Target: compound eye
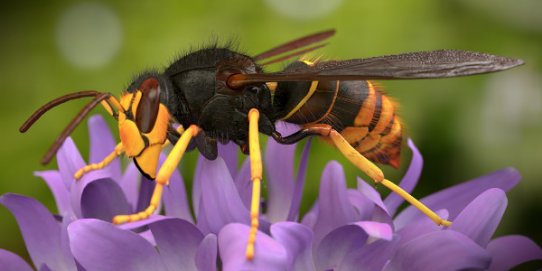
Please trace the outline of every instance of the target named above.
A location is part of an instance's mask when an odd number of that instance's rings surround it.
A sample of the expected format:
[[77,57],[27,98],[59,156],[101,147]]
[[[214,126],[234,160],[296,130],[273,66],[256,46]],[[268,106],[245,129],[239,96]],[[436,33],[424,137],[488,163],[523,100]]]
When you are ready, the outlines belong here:
[[139,130],[144,133],[149,133],[154,126],[158,114],[160,103],[160,86],[158,80],[155,78],[146,79],[141,85],[140,88],[142,95],[137,108],[136,115],[136,124]]

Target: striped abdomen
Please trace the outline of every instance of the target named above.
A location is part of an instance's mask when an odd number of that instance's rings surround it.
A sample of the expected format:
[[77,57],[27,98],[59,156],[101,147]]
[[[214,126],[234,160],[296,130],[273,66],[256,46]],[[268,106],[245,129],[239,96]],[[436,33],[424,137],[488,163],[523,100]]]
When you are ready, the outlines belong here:
[[281,82],[276,87],[275,100],[279,109],[277,117],[285,121],[305,126],[318,123],[331,125],[335,130],[339,131],[348,142],[365,157],[372,161],[398,168],[400,163],[400,155],[402,140],[401,122],[396,114],[394,103],[369,81],[314,81],[312,82]]

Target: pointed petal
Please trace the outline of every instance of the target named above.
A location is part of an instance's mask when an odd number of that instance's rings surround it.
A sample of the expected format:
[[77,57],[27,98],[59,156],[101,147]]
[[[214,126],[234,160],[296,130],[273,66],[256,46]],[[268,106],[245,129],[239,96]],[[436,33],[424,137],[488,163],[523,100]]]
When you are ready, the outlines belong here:
[[48,171],[43,171],[35,172],[33,175],[41,177],[45,181],[52,193],[54,197],[56,204],[59,215],[71,214],[73,212],[71,207],[70,196],[68,188],[65,184],[59,172],[55,170],[50,170]]
[[474,199],[456,218],[449,229],[463,233],[481,246],[485,248],[500,222],[507,205],[507,199],[504,191],[496,188],[489,189]]
[[274,239],[283,245],[288,255],[288,262],[289,270],[302,270],[306,271],[311,270],[315,270],[312,254],[312,231],[307,226],[292,222],[279,222],[271,225],[271,233]]
[[337,161],[331,161],[326,166],[323,172],[320,186],[318,202],[319,208],[318,216],[313,229],[314,233],[314,244],[317,246],[324,236],[336,228],[354,221],[356,220],[354,208],[353,207],[348,200],[348,196],[344,172],[342,167]]
[[[442,226],[437,226],[432,220],[427,217],[423,217],[415,222],[409,224],[403,228],[396,232],[399,236],[399,245],[401,246],[407,242],[420,236],[434,231],[438,231],[443,229]],[[445,210],[440,210],[435,212],[442,218],[447,219],[449,213]]]
[[126,214],[132,213],[132,209],[127,201],[121,188],[114,180],[107,178],[108,179],[97,180],[88,184],[84,189],[81,198],[81,212],[83,218],[95,218],[110,222],[111,222],[115,215]]
[[16,219],[28,251],[35,267],[39,267],[44,264],[55,270],[75,270],[75,263],[73,257],[63,248],[61,233],[61,226],[43,205],[35,200],[24,196],[13,194],[6,194],[0,197],[0,203],[10,210]]
[[281,244],[262,232],[258,231],[256,236],[255,251],[254,259],[250,261],[246,259],[245,252],[249,234],[249,226],[243,224],[233,223],[225,226],[220,232],[218,236],[219,250],[223,265],[223,271],[252,270],[266,271],[283,270],[287,270],[288,259],[286,250]]
[[68,230],[72,252],[79,263],[87,270],[128,270],[132,271],[143,270],[167,270],[162,261],[155,248],[144,239],[131,231],[122,230],[111,224],[99,220],[91,219],[80,219],[69,225]]
[[202,241],[197,251],[196,256],[196,265],[199,271],[216,271],[217,269],[218,244],[217,236],[214,234],[208,234]]
[[357,212],[358,218],[360,220],[371,220],[372,217],[375,209],[375,204],[364,195],[360,192],[354,189],[348,189],[348,197],[350,204],[354,207]]
[[491,261],[490,255],[484,249],[462,234],[451,230],[443,230],[429,233],[412,240],[400,247],[384,270],[473,270],[486,269],[489,265]]
[[56,155],[58,168],[63,180],[68,188],[70,184],[74,179],[74,174],[81,168],[85,166],[85,162],[82,157],[80,153],[74,143],[70,136],[68,137],[63,144],[59,149]]
[[225,162],[232,177],[236,178],[234,177],[237,175],[238,153],[238,149],[239,147],[235,144],[231,142],[224,144],[219,143],[218,146],[218,154],[224,161]]
[[180,218],[188,221],[193,222],[193,220],[188,203],[184,181],[177,168],[171,176],[169,181],[169,185],[164,188],[163,194],[163,198],[165,213],[168,216]]
[[[419,151],[411,139],[408,139],[408,145],[412,152],[412,156],[410,164],[408,169],[401,181],[399,185],[402,189],[403,188],[406,192],[411,193],[416,185],[420,177],[422,171],[423,165],[423,158]],[[385,198],[384,202],[387,207],[389,214],[394,215],[397,209],[405,200],[396,193],[391,193]]]
[[318,219],[319,208],[318,207],[318,202],[316,201],[313,206],[303,217],[301,223],[302,224],[312,229],[314,229],[316,222]]
[[20,256],[9,251],[2,249],[0,249],[0,266],[2,266],[2,270],[7,271],[31,271],[33,270],[30,265],[23,260]]
[[362,179],[358,177],[357,180],[357,189],[367,198],[372,202],[375,207],[372,216],[370,220],[380,222],[387,223],[392,225],[393,221],[391,216],[388,211],[386,206],[382,200],[380,193],[374,189],[374,187],[370,185]]
[[125,195],[127,200],[132,208],[132,210],[136,210],[139,194],[139,188],[142,177],[139,171],[133,161],[131,161],[128,166],[123,175],[119,183]]
[[[135,212],[137,212],[145,210],[149,205],[155,186],[156,185],[154,181],[146,178],[147,177],[142,176],[139,191],[137,206]],[[161,208],[157,208],[158,211]]]
[[[521,177],[515,169],[511,168],[505,168],[475,179],[440,191],[422,199],[421,202],[433,210],[443,209],[447,209],[450,215],[450,219],[454,220],[455,218],[465,207],[469,203],[481,193],[490,188],[498,188],[507,191],[514,187],[519,181]],[[411,222],[425,215],[413,206],[409,206],[397,216],[394,222],[397,229],[399,229]]]
[[179,219],[167,219],[149,225],[150,229],[153,234],[161,256],[168,270],[197,270],[196,265],[196,253],[200,243],[203,239],[203,235],[194,225],[187,221]]
[[268,197],[267,210],[266,215],[271,222],[274,222],[286,220],[290,207],[295,183],[293,173],[295,149],[296,145],[283,145],[278,143],[274,140],[268,140],[264,159],[267,176]]
[[239,222],[249,224],[249,213],[241,201],[236,188],[225,164],[223,160],[219,157],[215,161],[205,160],[201,160],[201,167],[206,169],[200,174],[201,182],[201,189],[202,193],[201,197],[200,208],[197,218],[197,225],[204,234],[213,233],[217,234],[223,226],[230,223]]
[[70,201],[72,208],[74,215],[79,218],[83,217],[81,206],[83,192],[86,186],[96,181],[100,181],[107,178],[108,179],[110,178],[110,174],[101,170],[93,171],[86,174],[78,181],[71,181],[69,192],[70,192]]
[[523,263],[534,260],[542,260],[542,249],[534,242],[525,236],[515,235],[509,235],[492,240],[488,245],[487,248],[492,257],[492,261],[489,270],[494,271],[503,271],[510,270],[514,267]]
[[392,232],[391,228],[388,224],[369,221],[364,221],[340,227],[334,230],[324,237],[320,244],[316,248],[315,258],[317,270],[337,269],[345,257],[345,256],[365,246],[369,237],[388,240],[391,240],[392,236]]
[[250,173],[250,159],[245,159],[236,177],[234,182],[240,197],[244,205],[248,208],[250,208],[250,204],[252,192],[252,183]]
[[310,138],[305,145],[300,159],[299,166],[297,172],[296,180],[292,197],[292,201],[289,210],[287,220],[292,221],[296,220],[299,213],[299,209],[303,192],[304,185],[306,177],[307,170],[308,158],[311,146],[312,141]]
[[198,160],[194,174],[192,194],[192,202],[194,210],[194,213],[197,214],[200,212],[199,207],[201,200],[202,189],[201,186],[206,181],[202,179],[202,175],[205,170],[203,166],[204,161],[208,160],[205,158],[200,154],[199,156],[198,154]]
[[[90,155],[89,163],[99,163],[114,150],[116,146],[116,142],[106,122],[101,115],[93,115],[88,120],[88,127],[90,142],[90,150],[89,157]],[[113,180],[119,182],[122,174],[120,159],[116,158],[108,165],[103,169],[110,173]]]
[[382,270],[385,264],[395,253],[399,246],[399,242],[397,238],[390,241],[386,240],[378,240],[350,253],[345,256],[338,269],[342,271],[359,271],[361,266],[363,270]]

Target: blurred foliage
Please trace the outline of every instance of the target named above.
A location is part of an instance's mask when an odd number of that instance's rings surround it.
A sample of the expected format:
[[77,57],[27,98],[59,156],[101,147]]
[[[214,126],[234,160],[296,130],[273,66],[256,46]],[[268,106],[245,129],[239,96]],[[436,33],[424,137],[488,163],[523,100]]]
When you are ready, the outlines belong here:
[[[32,175],[33,171],[46,169],[39,164],[41,157],[69,120],[82,107],[82,101],[68,103],[51,112],[25,135],[19,134],[18,127],[34,110],[54,97],[76,90],[91,89],[120,93],[137,73],[149,68],[163,69],[177,56],[217,39],[223,42],[234,40],[240,50],[249,54],[256,54],[285,41],[328,28],[336,28],[338,32],[329,45],[315,54],[328,59],[345,59],[441,48],[473,50],[525,59],[527,65],[508,72],[474,77],[436,80],[379,82],[402,105],[401,112],[410,137],[415,141],[425,158],[424,172],[414,195],[420,197],[441,189],[507,166],[516,167],[524,177],[522,183],[509,194],[509,206],[498,234],[517,233],[526,234],[542,245],[541,221],[542,169],[542,117],[541,84],[542,47],[541,2],[536,0],[508,1],[436,1],[424,0],[402,1],[309,0],[205,1],[119,1],[90,2],[52,1],[47,4],[25,1],[4,3],[0,13],[0,76],[3,87],[3,97],[0,101],[1,147],[0,193],[13,192],[35,197],[54,211],[54,202],[45,184]],[[303,207],[304,212],[316,197],[321,170],[330,159],[337,159],[344,165],[350,185],[353,186],[358,172],[330,146],[318,140],[313,143]],[[22,255],[26,253],[14,219],[5,208],[0,208],[0,246]],[[82,126],[72,135],[86,158],[88,151],[86,128]],[[196,153],[191,153],[182,164],[185,180],[191,180]],[[398,171],[385,168],[391,180],[400,180],[411,154],[405,147],[403,168]],[[280,69],[284,63],[269,68]]]

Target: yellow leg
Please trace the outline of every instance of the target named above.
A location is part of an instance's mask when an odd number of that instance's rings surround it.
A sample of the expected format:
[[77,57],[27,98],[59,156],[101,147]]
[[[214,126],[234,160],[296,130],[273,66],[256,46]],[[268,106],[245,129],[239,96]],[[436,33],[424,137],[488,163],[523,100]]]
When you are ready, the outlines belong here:
[[377,166],[362,155],[343,138],[341,134],[327,125],[317,125],[319,126],[309,127],[313,132],[330,138],[336,146],[347,159],[376,182],[385,186],[405,199],[409,203],[417,208],[438,225],[442,225],[447,227],[451,225],[452,222],[443,219],[434,212],[403,189],[385,178],[383,172]]
[[169,184],[169,179],[180,161],[185,152],[189,142],[194,137],[199,133],[199,127],[192,125],[183,133],[178,141],[175,145],[159,170],[155,180],[156,184],[155,188],[153,192],[149,206],[144,211],[130,215],[118,215],[113,218],[113,224],[121,224],[129,222],[133,222],[145,219],[152,215],[157,208],[161,199],[163,190],[163,186]]
[[251,222],[249,236],[246,251],[246,258],[251,261],[254,257],[254,248],[256,236],[259,224],[258,218],[259,218],[260,195],[261,191],[262,167],[261,152],[259,142],[259,131],[258,127],[259,111],[253,108],[249,112],[248,116],[249,122],[249,149],[251,169],[251,178],[253,187],[250,212]]
[[121,155],[124,151],[124,147],[121,142],[115,147],[114,151],[104,158],[101,162],[93,164],[86,165],[86,166],[78,170],[74,175],[75,180],[79,180],[83,175],[91,171],[101,169],[103,168],[112,162],[117,156]]

